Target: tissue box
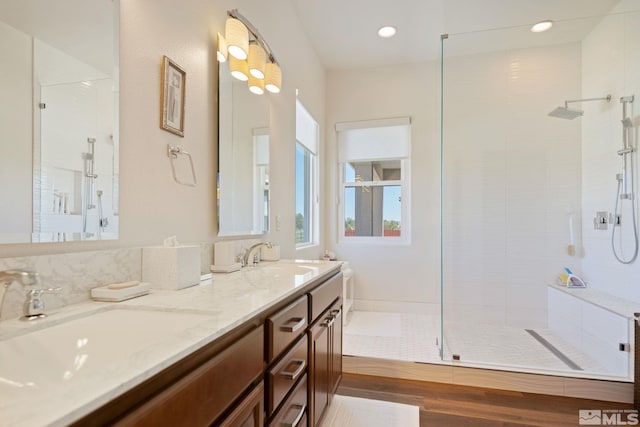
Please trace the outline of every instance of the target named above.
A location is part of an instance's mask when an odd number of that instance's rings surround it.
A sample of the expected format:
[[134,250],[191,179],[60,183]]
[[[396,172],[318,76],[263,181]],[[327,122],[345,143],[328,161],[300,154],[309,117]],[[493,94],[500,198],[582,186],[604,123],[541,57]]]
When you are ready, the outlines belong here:
[[156,247],[147,247],[143,248],[142,259],[142,278],[144,282],[150,282],[152,287],[160,289],[176,290],[199,284],[200,280],[200,246],[185,246],[166,247],[162,246]]

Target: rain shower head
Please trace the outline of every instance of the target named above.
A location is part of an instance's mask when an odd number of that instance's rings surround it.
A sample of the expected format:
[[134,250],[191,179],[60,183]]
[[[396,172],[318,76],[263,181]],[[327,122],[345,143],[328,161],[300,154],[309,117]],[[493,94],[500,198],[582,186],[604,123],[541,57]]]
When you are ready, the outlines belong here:
[[610,103],[611,99],[611,95],[607,95],[606,97],[596,98],[590,98],[571,100],[566,100],[564,107],[558,107],[548,114],[548,116],[565,119],[572,120],[578,117],[583,116],[584,112],[581,110],[572,109],[568,107],[569,102],[570,103],[584,102],[591,101],[598,101],[605,100]]
[[565,107],[558,107],[550,112],[548,116],[565,119],[572,120],[578,117],[583,116],[584,112],[580,110],[576,110]]

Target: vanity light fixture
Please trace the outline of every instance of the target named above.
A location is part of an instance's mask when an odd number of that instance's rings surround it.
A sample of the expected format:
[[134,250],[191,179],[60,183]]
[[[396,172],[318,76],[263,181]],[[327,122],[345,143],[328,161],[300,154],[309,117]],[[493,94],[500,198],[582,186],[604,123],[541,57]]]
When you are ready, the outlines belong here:
[[395,27],[391,26],[382,26],[378,31],[378,36],[382,38],[388,38],[392,37],[396,34],[397,30]]
[[549,30],[553,25],[553,21],[549,20],[545,20],[537,23],[532,26],[530,31],[536,33],[543,32]]
[[266,57],[266,52],[258,43],[252,42],[249,47],[249,54],[248,61],[249,73],[254,77],[258,79],[264,79],[265,75]]
[[281,88],[282,73],[280,67],[275,63],[270,62],[266,64],[265,81],[265,87],[269,92],[274,93],[279,93]]
[[227,41],[227,48],[230,55],[240,60],[246,60],[248,56],[249,44],[249,33],[247,27],[239,20],[232,16],[229,16],[225,24],[225,37]]
[[256,77],[252,75],[249,75],[248,84],[249,90],[253,93],[258,95],[262,95],[264,92],[264,86],[265,88],[264,80]]
[[248,66],[247,61],[240,60],[232,56],[229,56],[229,70],[231,75],[235,78],[241,81],[248,81],[249,77]]
[[279,93],[282,85],[282,72],[270,48],[264,39],[253,25],[235,9],[227,11],[228,17],[225,24],[225,36],[218,34],[218,46],[217,57],[219,62],[224,62],[225,58],[229,60],[229,69],[232,76],[242,81],[248,81],[249,89],[252,93],[263,94],[265,88],[271,93]]

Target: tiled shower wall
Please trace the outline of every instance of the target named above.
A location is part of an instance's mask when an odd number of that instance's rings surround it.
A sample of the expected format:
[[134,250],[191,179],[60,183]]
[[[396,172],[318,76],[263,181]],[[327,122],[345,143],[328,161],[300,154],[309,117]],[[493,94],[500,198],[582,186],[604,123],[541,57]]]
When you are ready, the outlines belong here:
[[[582,104],[586,114],[581,119],[583,139],[582,162],[582,187],[583,209],[582,214],[584,249],[582,272],[590,286],[628,300],[640,302],[640,259],[628,266],[615,261],[611,247],[611,227],[606,231],[594,230],[593,219],[597,211],[613,212],[617,187],[616,174],[621,171],[621,159],[616,153],[622,146],[622,106],[618,99],[623,96],[635,95],[635,100],[630,111],[634,124],[634,144],[637,148],[640,104],[640,12],[608,16],[583,40],[582,91],[584,97],[598,97],[612,94],[611,103],[599,102]],[[626,258],[632,252],[631,211],[627,209],[622,212],[624,245]],[[636,165],[636,201],[638,196],[638,156],[634,154]]]
[[[444,68],[444,214],[443,225],[444,247],[444,324],[455,321],[534,328],[546,326],[546,285],[552,282],[565,265],[575,269],[580,260],[567,254],[569,212],[580,207],[580,128],[563,120],[551,118],[546,115],[565,100],[581,95],[581,51],[579,42],[540,48],[531,48],[446,58]],[[445,55],[449,43],[465,44],[454,36],[445,42]]]

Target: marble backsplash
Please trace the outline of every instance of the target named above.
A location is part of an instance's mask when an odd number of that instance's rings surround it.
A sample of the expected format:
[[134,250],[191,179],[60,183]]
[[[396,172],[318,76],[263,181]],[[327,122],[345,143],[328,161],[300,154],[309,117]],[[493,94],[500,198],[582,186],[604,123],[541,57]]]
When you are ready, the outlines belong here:
[[[0,258],[0,271],[15,269],[31,270],[40,273],[40,287],[47,288],[55,288],[59,286],[62,290],[58,293],[44,295],[46,311],[50,311],[68,305],[87,301],[90,297],[90,289],[108,284],[141,279],[141,265],[142,253],[141,248],[128,248],[111,250],[57,254],[11,258]],[[8,288],[3,306],[0,320],[10,318],[21,317],[27,289],[18,284],[13,284]]]
[[[59,293],[45,295],[44,298],[47,312],[69,305],[84,302],[90,299],[90,292],[92,288],[109,284],[142,279],[142,247],[96,251],[92,251],[8,258],[0,258],[0,271],[16,269],[28,270],[38,272],[40,277],[40,288],[62,288]],[[0,316],[0,320],[19,317],[22,315],[22,309],[26,296],[27,289],[18,284],[12,284],[7,291]],[[210,273],[210,267],[213,262],[214,243],[197,243],[200,247],[201,274]],[[238,251],[242,251],[259,239],[237,240]]]

